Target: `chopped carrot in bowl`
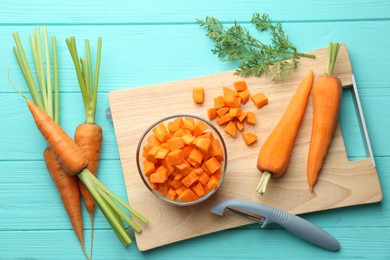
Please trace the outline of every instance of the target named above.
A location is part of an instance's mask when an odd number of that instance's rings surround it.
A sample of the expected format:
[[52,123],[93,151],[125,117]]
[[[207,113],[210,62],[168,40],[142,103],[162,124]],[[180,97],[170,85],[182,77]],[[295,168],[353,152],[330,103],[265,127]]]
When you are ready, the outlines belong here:
[[225,144],[221,135],[213,124],[206,120],[196,116],[190,115],[175,115],[160,120],[148,128],[140,139],[137,149],[137,167],[141,177],[147,188],[155,195],[165,201],[175,205],[183,206],[197,204],[209,198],[220,186],[224,178],[227,163],[226,150]]

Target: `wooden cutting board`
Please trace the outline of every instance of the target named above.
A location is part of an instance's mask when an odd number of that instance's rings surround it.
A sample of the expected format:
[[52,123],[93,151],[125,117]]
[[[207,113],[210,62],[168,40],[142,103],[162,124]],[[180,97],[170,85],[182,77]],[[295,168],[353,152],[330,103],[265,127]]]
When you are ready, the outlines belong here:
[[[313,193],[309,192],[306,176],[306,165],[312,118],[312,103],[310,99],[297,139],[288,170],[282,179],[270,179],[265,196],[260,196],[255,190],[261,176],[256,167],[257,156],[261,146],[277,123],[300,82],[309,69],[313,70],[316,77],[323,75],[327,62],[327,48],[310,52],[316,55],[316,59],[301,59],[298,70],[283,82],[273,83],[266,77],[245,79],[251,93],[264,92],[269,99],[269,104],[259,110],[250,102],[243,106],[243,110],[255,112],[258,122],[255,126],[246,126],[246,130],[252,131],[258,135],[258,142],[248,148],[240,135],[235,139],[225,134],[222,127],[217,127],[221,132],[227,145],[228,155],[228,163],[226,176],[219,190],[210,198],[199,205],[184,207],[169,205],[155,197],[144,185],[138,173],[136,165],[136,146],[143,132],[154,122],[169,115],[178,114],[192,114],[207,118],[206,109],[213,106],[213,98],[222,94],[222,86],[233,87],[233,81],[243,80],[230,71],[202,77],[110,92],[109,99],[113,121],[129,202],[133,206],[149,219],[150,223],[136,239],[139,250],[143,251],[193,237],[252,223],[244,219],[229,215],[219,217],[208,211],[212,206],[223,199],[236,198],[257,202],[282,209],[294,214],[298,214],[354,205],[381,201],[382,193],[376,169],[369,158],[357,161],[348,160],[340,129],[337,128],[325,163]],[[346,45],[341,46],[335,68],[335,73],[341,80],[343,86],[350,86],[352,69]],[[206,98],[204,105],[195,105],[192,100],[192,87],[204,86]]]

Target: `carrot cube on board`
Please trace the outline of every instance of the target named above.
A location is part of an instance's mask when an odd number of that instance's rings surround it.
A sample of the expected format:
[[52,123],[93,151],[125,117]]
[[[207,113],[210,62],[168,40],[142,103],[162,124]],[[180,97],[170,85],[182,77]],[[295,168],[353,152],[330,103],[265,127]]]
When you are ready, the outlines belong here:
[[210,108],[207,110],[208,119],[211,120],[209,121],[214,120],[217,116],[217,112],[216,114],[217,109],[214,107]]
[[237,129],[235,123],[232,121],[230,121],[226,127],[225,130],[226,134],[227,133],[233,137],[236,138],[237,134]]
[[246,133],[242,133],[242,136],[246,145],[248,146],[257,141],[257,136],[251,132],[244,132]]
[[244,123],[238,120],[236,121],[235,122],[235,123],[237,130],[242,131],[243,131],[243,130],[245,127]]
[[259,108],[267,104],[268,104],[268,99],[265,95],[264,93],[260,92],[256,94],[251,97],[252,102],[256,105],[257,108]]
[[250,96],[250,91],[247,89],[242,91],[237,92],[237,95],[241,98],[241,102],[244,106],[249,100]]
[[214,106],[217,110],[218,109],[225,106],[224,97],[222,96],[217,96],[219,97],[215,97],[214,100]]
[[246,122],[249,124],[255,125],[257,121],[256,118],[255,114],[254,113],[249,111],[248,113],[247,111]]
[[203,104],[204,102],[204,88],[202,87],[194,87],[193,90],[193,101],[197,104]]
[[216,110],[216,112],[217,116],[220,117],[224,116],[229,110],[229,108],[227,107],[222,107]]
[[233,83],[235,84],[234,85],[235,89],[237,92],[246,90],[247,89],[247,85],[245,81],[237,81]]

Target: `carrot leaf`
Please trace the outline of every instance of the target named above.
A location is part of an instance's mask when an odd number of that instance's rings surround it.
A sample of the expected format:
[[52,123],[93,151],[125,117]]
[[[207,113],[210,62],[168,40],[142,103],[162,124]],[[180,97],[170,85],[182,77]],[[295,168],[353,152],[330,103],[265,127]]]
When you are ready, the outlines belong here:
[[212,50],[213,54],[217,54],[221,61],[238,61],[239,63],[236,74],[243,77],[268,75],[270,74],[274,76],[272,80],[282,80],[292,73],[298,67],[299,58],[303,57],[312,58],[316,56],[298,52],[297,48],[290,42],[280,23],[273,23],[267,14],[254,13],[251,22],[261,32],[269,32],[271,36],[271,43],[267,44],[262,42],[251,35],[248,29],[243,28],[238,22],[234,21],[234,24],[229,28],[224,28],[222,24],[214,17],[206,17],[205,20],[196,19],[200,26],[206,28],[207,32],[206,36],[215,42],[215,48]]
[[330,42],[328,50],[329,50],[328,58],[326,75],[332,76],[334,68],[338,53],[340,47],[340,43],[338,43]]

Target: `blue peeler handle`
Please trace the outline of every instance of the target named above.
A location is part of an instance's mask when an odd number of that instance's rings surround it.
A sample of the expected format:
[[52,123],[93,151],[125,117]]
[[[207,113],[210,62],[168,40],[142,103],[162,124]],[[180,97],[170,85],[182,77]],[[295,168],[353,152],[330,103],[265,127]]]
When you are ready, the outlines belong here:
[[211,210],[214,213],[218,215],[222,215],[226,208],[233,208],[242,211],[255,214],[264,217],[264,221],[260,223],[262,228],[263,228],[272,223],[277,223],[292,233],[313,244],[331,251],[337,251],[341,248],[339,242],[332,236],[321,228],[302,218],[284,211],[258,203],[237,199],[227,199],[214,206]]

